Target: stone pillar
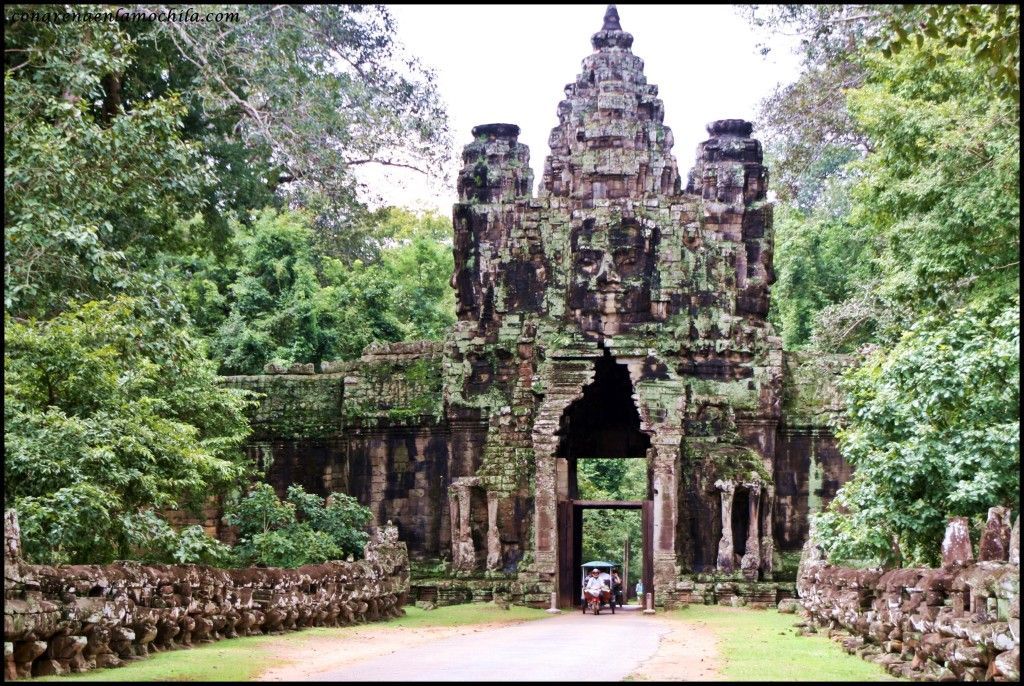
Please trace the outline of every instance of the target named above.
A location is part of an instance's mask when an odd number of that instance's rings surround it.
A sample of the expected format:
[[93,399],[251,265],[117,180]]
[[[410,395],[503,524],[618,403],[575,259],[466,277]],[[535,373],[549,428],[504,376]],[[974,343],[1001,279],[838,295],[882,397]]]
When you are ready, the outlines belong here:
[[722,533],[718,548],[717,563],[717,571],[729,573],[734,570],[733,551],[734,547],[732,535],[731,518],[733,500],[735,489],[735,483],[731,481],[725,481],[719,480],[714,483],[721,493],[721,503]]
[[675,550],[676,515],[676,482],[675,465],[679,452],[679,437],[656,436],[656,440],[661,438],[655,446],[653,480],[653,553],[655,602],[660,605],[666,603],[670,605],[675,602],[667,595],[674,591],[677,574],[677,562]]
[[759,511],[761,483],[746,484],[748,488],[748,528],[745,546],[745,553],[741,561],[741,567],[744,577],[752,581],[757,579],[760,562]]
[[[592,361],[553,359],[541,366],[538,374],[550,382],[543,401],[537,411],[532,434],[535,465],[534,486],[534,562],[529,572],[539,574],[538,583],[553,585],[545,590],[549,593],[557,582],[558,566],[557,553],[558,539],[556,454],[559,438],[557,434],[563,413],[570,404],[582,396],[582,389],[593,380],[594,373]],[[524,578],[521,571],[520,580]]]
[[968,519],[964,517],[955,517],[949,519],[941,549],[943,567],[966,564],[974,559],[969,533]]
[[501,560],[501,551],[500,538],[498,524],[498,517],[499,495],[494,492],[488,491],[487,496],[488,523],[487,540],[487,553],[486,568],[490,571],[495,571],[500,568]]
[[449,496],[453,533],[452,538],[452,546],[453,568],[458,571],[467,572],[473,571],[476,565],[475,550],[472,539],[470,518],[471,510],[471,501],[470,484],[466,483],[466,479],[458,479],[452,483]]
[[1011,526],[1010,518],[1011,514],[1009,508],[998,506],[989,509],[985,528],[981,536],[978,560],[983,561],[1007,561],[1010,542]]
[[761,521],[761,541],[760,550],[762,579],[771,580],[773,574],[774,550],[773,525],[774,486],[766,484],[761,509],[762,514]]
[[450,529],[450,533],[451,556],[453,567],[459,558],[458,548],[459,536],[459,502],[456,490],[453,486],[449,488],[448,495]]
[[555,491],[556,470],[555,465],[556,459],[554,455],[557,445],[557,439],[553,434],[557,429],[557,419],[549,436],[537,437],[536,423],[534,440],[535,460],[535,561],[539,573],[556,574],[557,520],[557,501]]

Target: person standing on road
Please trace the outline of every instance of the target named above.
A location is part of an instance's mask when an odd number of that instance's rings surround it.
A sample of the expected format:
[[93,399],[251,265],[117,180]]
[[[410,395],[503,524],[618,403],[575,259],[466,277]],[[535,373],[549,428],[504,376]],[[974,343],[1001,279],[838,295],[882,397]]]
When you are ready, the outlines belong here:
[[637,598],[641,605],[643,605],[643,593],[644,589],[642,581],[638,580],[635,587],[636,594]]

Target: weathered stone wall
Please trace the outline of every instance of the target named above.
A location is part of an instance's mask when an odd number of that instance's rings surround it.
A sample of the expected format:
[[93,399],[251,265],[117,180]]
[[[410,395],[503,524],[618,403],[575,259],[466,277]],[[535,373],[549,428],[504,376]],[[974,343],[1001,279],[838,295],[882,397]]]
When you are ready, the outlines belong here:
[[773,474],[775,483],[775,541],[780,552],[793,553],[800,550],[808,535],[808,515],[819,511],[831,501],[842,484],[849,479],[852,469],[839,452],[834,431],[842,422],[844,406],[842,394],[837,383],[840,375],[856,364],[856,356],[787,351],[783,353],[782,419],[778,430]]
[[[226,386],[248,390],[260,394],[258,407],[248,413],[254,440],[311,439],[336,435],[342,428],[345,372],[341,371],[317,374],[313,370],[313,365],[295,365],[291,368],[281,369],[268,365],[265,375],[221,377],[220,383]],[[303,374],[289,373],[298,370],[309,371]]]
[[[375,526],[391,520],[414,557],[437,557],[448,547],[443,520],[450,474],[460,475],[460,463],[449,465],[451,434],[442,410],[441,343],[426,341],[369,345],[360,360],[349,362],[324,362],[317,371],[313,365],[267,366],[263,375],[223,377],[221,383],[259,393],[259,405],[248,413],[254,432],[247,449],[250,458],[265,471],[265,478],[283,498],[288,485],[299,484],[312,493],[347,492],[371,509]],[[466,465],[463,473],[472,473],[480,458]],[[461,435],[455,448],[468,441]],[[230,532],[215,530],[222,537]]]
[[400,616],[409,585],[408,561],[405,544],[398,541],[396,529],[384,527],[367,546],[365,561],[333,562],[290,569],[265,568],[219,569],[202,566],[141,565],[127,562],[108,565],[38,566],[25,564],[20,557],[20,534],[14,512],[4,513],[4,639],[6,679],[86,671],[98,667],[112,667],[160,651],[239,636],[282,632],[313,626],[336,626]]
[[981,545],[979,560],[975,563],[965,517],[952,520],[943,547],[943,565],[940,569],[918,568],[886,570],[836,567],[819,560],[804,560],[798,582],[799,598],[808,618],[805,631],[813,632],[825,627],[849,651],[883,665],[892,674],[915,679],[980,681],[984,680],[1019,681],[1020,612],[1019,607],[1019,517],[1010,534],[1008,509],[992,508]]

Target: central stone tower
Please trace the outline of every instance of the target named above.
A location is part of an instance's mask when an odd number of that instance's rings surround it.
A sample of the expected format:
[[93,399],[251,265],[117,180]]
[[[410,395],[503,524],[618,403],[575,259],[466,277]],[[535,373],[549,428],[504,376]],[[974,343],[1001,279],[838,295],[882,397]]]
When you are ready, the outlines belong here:
[[576,80],[567,85],[536,198],[527,147],[518,142],[518,126],[491,123],[473,128],[474,141],[465,147],[453,216],[458,322],[444,350],[444,410],[450,432],[451,482],[448,491],[452,562],[456,570],[514,573],[524,595],[536,601],[554,589],[572,601],[575,579],[576,459],[646,457],[649,475],[648,498],[643,506],[650,547],[645,567],[660,604],[678,600],[680,579],[692,571],[771,579],[774,439],[780,417],[781,345],[766,320],[772,260],[771,206],[765,200],[767,174],[750,122],[723,119],[707,125],[710,138],[698,147],[696,164],[685,181],[680,177],[657,86],[650,84],[612,5]]

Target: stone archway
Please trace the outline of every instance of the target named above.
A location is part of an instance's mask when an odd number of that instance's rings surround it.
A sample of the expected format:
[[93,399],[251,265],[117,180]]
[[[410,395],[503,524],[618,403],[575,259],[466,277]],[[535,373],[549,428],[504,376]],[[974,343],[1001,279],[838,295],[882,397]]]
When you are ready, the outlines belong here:
[[[654,541],[653,460],[656,454],[634,391],[633,379],[628,365],[618,362],[606,349],[601,356],[551,360],[548,375],[554,382],[545,395],[534,427],[534,447],[537,467],[536,514],[536,571],[550,575],[551,589],[558,591],[562,604],[573,604],[573,584],[577,581],[581,535],[581,514],[583,509],[637,509],[642,511],[645,524],[643,561],[645,587],[651,588],[654,566],[653,545]],[[641,458],[647,460],[647,498],[638,501],[602,503],[579,500],[576,481],[576,460],[582,458]]]

